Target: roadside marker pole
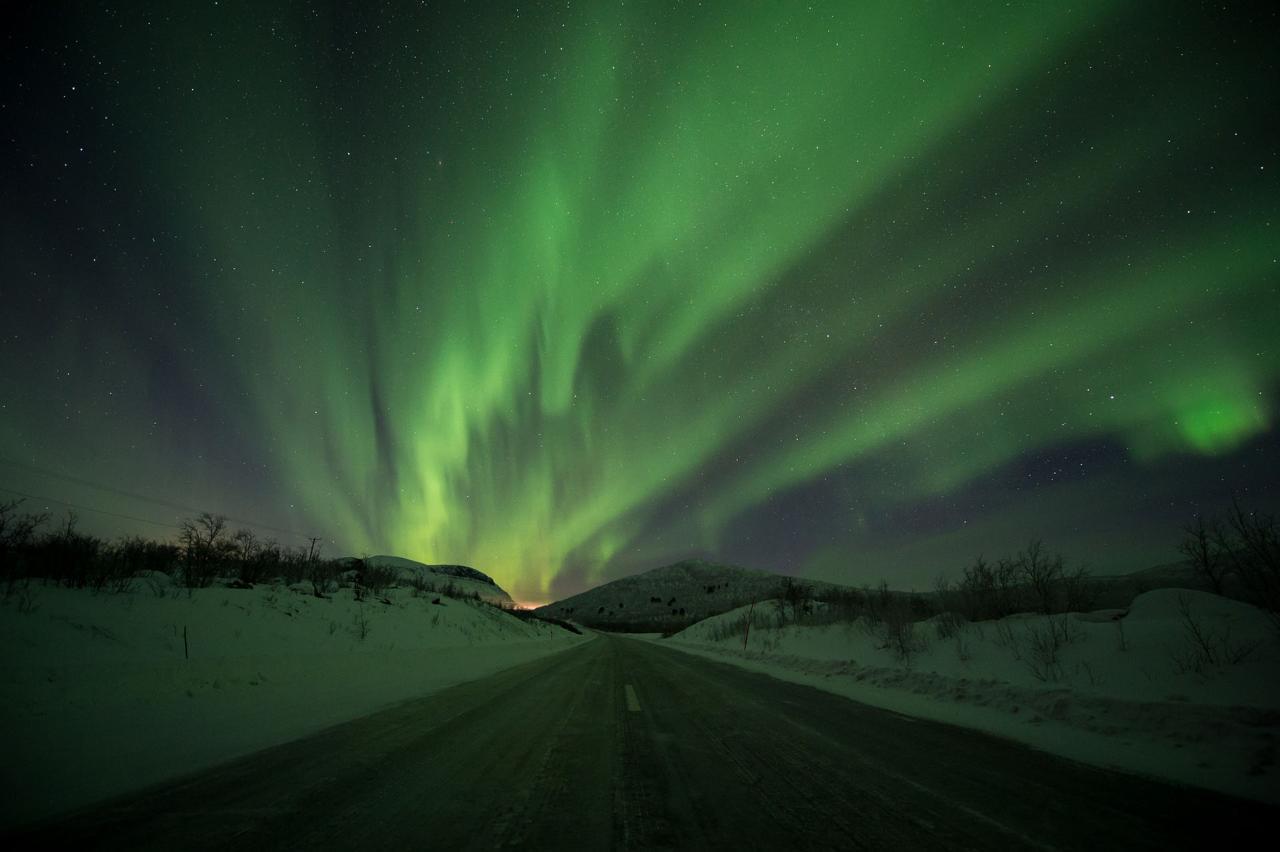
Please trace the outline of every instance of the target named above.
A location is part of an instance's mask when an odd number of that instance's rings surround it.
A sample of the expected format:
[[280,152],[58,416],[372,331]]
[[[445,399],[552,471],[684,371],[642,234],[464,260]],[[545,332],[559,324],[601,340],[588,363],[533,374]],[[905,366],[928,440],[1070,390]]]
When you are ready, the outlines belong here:
[[755,600],[753,601],[749,610],[748,619],[744,636],[743,650],[746,651],[747,647],[747,640],[748,640]]

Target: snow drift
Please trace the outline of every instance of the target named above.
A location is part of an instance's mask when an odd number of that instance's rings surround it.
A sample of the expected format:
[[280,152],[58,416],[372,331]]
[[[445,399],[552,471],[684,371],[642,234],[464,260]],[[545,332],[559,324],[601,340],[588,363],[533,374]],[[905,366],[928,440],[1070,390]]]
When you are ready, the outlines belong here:
[[360,603],[348,588],[323,598],[285,587],[178,589],[164,575],[154,573],[125,594],[98,594],[35,583],[7,597],[0,609],[0,642],[5,650],[0,670],[0,719],[7,735],[0,826],[30,821],[287,741],[378,709],[573,646],[584,639],[541,621],[526,621],[476,600],[458,600],[398,587]]
[[705,620],[662,642],[670,646],[810,685],[902,713],[987,731],[1074,759],[1271,802],[1280,802],[1280,771],[1276,765],[1280,740],[1280,636],[1268,614],[1247,604],[1198,591],[1163,589],[1140,594],[1129,609],[1055,616],[1019,615],[995,621],[962,624],[945,616],[914,624],[908,648],[895,647],[881,626],[865,620],[813,625],[784,623],[782,610],[771,602],[756,606],[745,650],[746,607]]

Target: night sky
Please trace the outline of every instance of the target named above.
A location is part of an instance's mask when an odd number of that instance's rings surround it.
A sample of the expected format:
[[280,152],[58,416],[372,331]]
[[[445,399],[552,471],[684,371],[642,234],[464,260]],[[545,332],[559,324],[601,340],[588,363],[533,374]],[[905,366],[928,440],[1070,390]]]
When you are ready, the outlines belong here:
[[1104,574],[1175,560],[1179,525],[1232,499],[1274,511],[1280,482],[1280,184],[1276,12],[1267,4],[1119,3],[660,3],[284,4],[205,2],[4,4],[0,135],[0,489],[56,514],[75,504],[87,531],[165,536],[192,510],[223,512],[291,545],[320,534],[329,554],[385,553],[478,566],[523,601],[543,601],[683,557],[700,556],[836,581],[923,587],[977,555],[1011,553],[1031,537]]

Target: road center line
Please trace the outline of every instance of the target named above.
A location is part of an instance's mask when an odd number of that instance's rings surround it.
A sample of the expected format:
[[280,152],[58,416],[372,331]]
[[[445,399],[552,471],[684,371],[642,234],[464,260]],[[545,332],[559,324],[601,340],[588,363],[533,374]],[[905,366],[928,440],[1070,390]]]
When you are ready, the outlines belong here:
[[639,712],[641,709],[639,702],[633,687],[631,684],[626,684],[625,689],[626,701],[628,710],[632,712]]

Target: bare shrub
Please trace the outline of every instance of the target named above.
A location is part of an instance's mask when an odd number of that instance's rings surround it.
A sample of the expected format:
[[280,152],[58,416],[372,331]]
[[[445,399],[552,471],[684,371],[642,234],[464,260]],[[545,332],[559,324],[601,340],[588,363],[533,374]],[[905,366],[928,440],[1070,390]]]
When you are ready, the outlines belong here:
[[1030,609],[1044,614],[1090,610],[1098,598],[1098,589],[1087,568],[1081,567],[1069,571],[1061,555],[1047,553],[1040,540],[1036,539],[1012,558],[1002,558],[991,564],[981,556],[963,570],[962,577],[954,587],[944,580],[938,580],[936,596],[944,607],[961,612],[971,621],[992,620]]
[[779,586],[775,595],[784,614],[789,612],[791,623],[799,623],[803,616],[812,610],[811,602],[814,597],[812,586],[799,581],[792,577],[786,577]]
[[366,560],[358,560],[355,581],[356,585],[365,589],[373,595],[381,595],[387,588],[395,583],[397,578],[397,573],[393,567],[371,564]]
[[916,654],[925,648],[924,638],[917,634],[910,603],[904,596],[893,596],[884,609],[880,623],[879,648],[891,651],[904,666],[909,666]]
[[353,620],[353,624],[354,632],[358,640],[363,642],[369,634],[370,630],[370,624],[364,605],[358,606],[358,608]]
[[1080,635],[1079,625],[1067,615],[1053,615],[1027,627],[1028,651],[1026,662],[1033,676],[1039,680],[1056,682],[1062,679],[1063,673],[1060,657],[1061,649],[1077,640]]
[[720,642],[729,640],[740,642],[748,635],[748,626],[752,636],[763,637],[765,631],[785,625],[785,614],[764,606],[756,606],[731,618],[722,617],[707,625],[705,635],[709,641]]
[[1008,621],[1002,619],[996,623],[996,635],[993,641],[998,646],[1008,649],[1016,660],[1022,660],[1022,641]]
[[112,548],[108,548],[91,566],[87,585],[96,593],[107,592],[117,594],[125,594],[132,590],[134,583],[134,572],[128,563]]
[[1002,559],[993,565],[987,562],[983,556],[979,556],[974,563],[964,568],[961,578],[954,591],[956,608],[971,621],[998,619],[1017,611],[1018,604],[1016,569],[1012,562]]
[[1031,672],[1038,680],[1055,682],[1060,680],[1062,676],[1062,670],[1058,655],[1059,646],[1053,641],[1052,632],[1036,630],[1029,633],[1030,645],[1026,662]]
[[113,555],[132,576],[136,576],[154,572],[169,574],[173,573],[181,561],[182,555],[181,550],[173,544],[153,541],[136,536],[122,538],[115,542],[110,549]]
[[823,606],[815,607],[811,617],[812,621],[824,623],[851,623],[864,613],[866,608],[864,595],[857,590],[834,587],[815,594],[816,601]]
[[323,598],[335,588],[338,572],[337,566],[326,560],[312,559],[307,566],[306,577],[312,586],[314,597]]
[[882,579],[874,591],[869,587],[864,587],[864,594],[866,602],[866,613],[872,622],[882,622],[893,603],[894,596],[886,581]]
[[151,573],[146,576],[146,583],[147,587],[156,598],[164,598],[170,587],[170,585],[165,576],[157,573]]
[[934,618],[935,631],[939,639],[949,639],[961,632],[965,624],[964,616],[954,612],[944,612]]
[[17,600],[17,609],[20,614],[27,615],[34,613],[38,608],[38,592],[29,579],[25,579],[14,587]]
[[1176,670],[1181,673],[1201,673],[1210,668],[1234,665],[1247,660],[1259,646],[1258,642],[1246,643],[1233,640],[1229,626],[1224,625],[1214,628],[1204,619],[1192,614],[1191,597],[1181,593],[1178,597],[1179,622],[1183,630],[1184,645],[1169,652]]
[[423,573],[417,572],[413,572],[408,579],[408,583],[412,591],[413,597],[420,597],[430,592],[434,592],[434,588]]
[[940,574],[935,578],[934,592],[939,612],[961,612],[963,605],[962,599],[957,589],[945,575]]
[[103,543],[100,539],[77,532],[78,516],[69,510],[61,527],[29,543],[26,547],[26,574],[41,577],[72,588],[84,588],[94,583]]

